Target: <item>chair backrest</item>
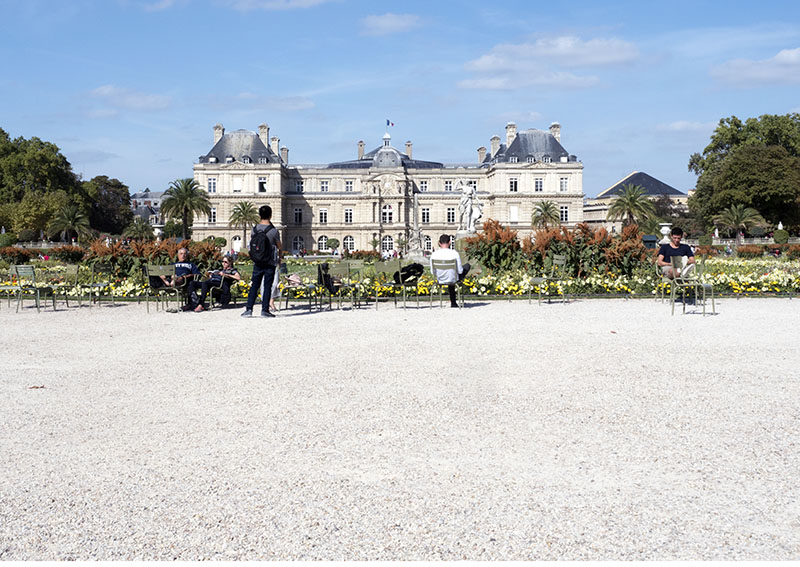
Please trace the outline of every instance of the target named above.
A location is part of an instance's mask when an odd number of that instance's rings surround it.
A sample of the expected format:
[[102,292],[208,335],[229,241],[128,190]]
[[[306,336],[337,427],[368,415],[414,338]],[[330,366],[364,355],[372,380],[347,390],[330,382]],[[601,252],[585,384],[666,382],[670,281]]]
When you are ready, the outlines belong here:
[[157,265],[149,264],[146,266],[147,276],[154,276],[158,277],[162,276],[169,277],[174,276],[175,270],[174,265]]
[[563,275],[565,271],[566,261],[566,255],[554,254],[552,260],[551,271],[551,275],[554,276],[558,275],[559,276]]
[[343,262],[347,265],[350,272],[350,277],[355,278],[359,277],[363,271],[364,267],[364,260],[358,259],[350,259]]
[[328,274],[332,277],[345,278],[349,277],[349,267],[344,263],[330,263],[328,269]]
[[14,268],[17,278],[18,284],[21,288],[25,285],[34,285],[34,287],[36,283],[35,276],[35,270],[33,266],[29,265],[16,265]]
[[432,259],[431,262],[432,275],[435,279],[439,280],[439,274],[445,271],[452,270],[455,275],[455,279],[459,278],[458,277],[457,268],[457,263],[455,259],[448,260],[438,259]]
[[684,256],[672,256],[670,259],[671,264],[675,275],[675,279],[681,279],[688,278],[693,270],[684,269],[688,262],[688,257]]
[[375,269],[376,275],[383,273],[383,274],[387,274],[389,278],[393,278],[394,273],[401,269],[401,264],[400,260],[393,259],[391,260],[387,260],[379,261],[375,263]]

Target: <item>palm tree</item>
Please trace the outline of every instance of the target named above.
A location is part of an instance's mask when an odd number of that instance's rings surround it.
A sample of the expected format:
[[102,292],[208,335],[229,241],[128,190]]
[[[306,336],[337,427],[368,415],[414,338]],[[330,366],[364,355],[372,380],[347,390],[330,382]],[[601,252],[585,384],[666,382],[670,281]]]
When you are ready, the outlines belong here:
[[77,205],[73,204],[62,207],[48,225],[48,231],[51,236],[60,233],[63,240],[66,242],[73,232],[80,238],[90,233],[90,224],[87,214]]
[[242,244],[244,250],[247,245],[246,239],[247,229],[260,222],[260,216],[254,204],[248,201],[242,201],[235,204],[230,215],[229,226],[236,228],[242,228],[243,232],[243,240]]
[[141,217],[135,216],[133,221],[124,231],[123,235],[136,240],[152,240],[155,236],[153,227],[148,221]]
[[171,182],[169,188],[165,191],[161,206],[161,210],[164,215],[181,219],[183,239],[188,239],[191,222],[196,213],[211,214],[211,205],[207,193],[201,189],[197,181],[191,178],[185,178]]
[[740,239],[743,235],[743,232],[757,226],[764,226],[768,223],[755,208],[747,207],[743,204],[735,204],[713,217],[714,224],[725,230],[737,232],[737,242],[741,242]]
[[622,190],[609,207],[607,216],[608,220],[616,220],[623,219],[623,225],[626,226],[640,222],[655,214],[655,209],[653,203],[645,194],[645,190],[642,186],[630,184],[627,184],[622,186]]
[[551,226],[558,226],[560,223],[560,214],[556,204],[553,201],[545,200],[536,205],[532,214],[532,224],[534,228],[547,228]]

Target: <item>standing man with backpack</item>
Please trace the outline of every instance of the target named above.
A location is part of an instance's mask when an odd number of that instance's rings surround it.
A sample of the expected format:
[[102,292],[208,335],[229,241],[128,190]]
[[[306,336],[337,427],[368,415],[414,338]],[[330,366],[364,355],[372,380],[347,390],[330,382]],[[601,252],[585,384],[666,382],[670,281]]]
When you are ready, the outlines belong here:
[[269,310],[269,305],[271,293],[271,286],[279,260],[280,241],[278,231],[271,222],[272,210],[269,205],[264,205],[259,208],[260,223],[253,227],[249,247],[249,255],[254,264],[250,289],[245,310],[241,316],[251,318],[257,295],[262,286],[262,280],[269,284],[265,286],[262,295],[262,304],[261,317],[276,317]]

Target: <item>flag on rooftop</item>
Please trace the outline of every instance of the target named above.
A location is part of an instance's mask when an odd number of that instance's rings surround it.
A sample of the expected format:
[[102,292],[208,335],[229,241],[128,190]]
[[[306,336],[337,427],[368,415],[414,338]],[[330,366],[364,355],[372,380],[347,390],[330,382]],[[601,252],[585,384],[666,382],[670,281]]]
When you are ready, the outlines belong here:
[[388,119],[386,120],[386,124],[387,128],[389,126],[394,126],[394,123],[392,122]]

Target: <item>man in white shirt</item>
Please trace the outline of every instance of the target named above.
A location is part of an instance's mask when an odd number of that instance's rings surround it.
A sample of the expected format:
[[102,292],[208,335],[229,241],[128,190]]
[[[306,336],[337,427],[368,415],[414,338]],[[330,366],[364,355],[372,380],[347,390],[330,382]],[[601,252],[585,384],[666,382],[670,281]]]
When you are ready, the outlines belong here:
[[[464,279],[470,269],[470,264],[467,263],[462,266],[460,256],[457,251],[450,248],[450,235],[444,234],[439,237],[439,249],[434,252],[430,257],[431,263],[430,267],[432,275],[436,278],[439,283],[448,285],[448,292],[450,299],[451,307],[458,307],[456,300],[456,296],[455,283]],[[457,272],[451,269],[435,271],[433,267],[433,260],[456,260]]]

